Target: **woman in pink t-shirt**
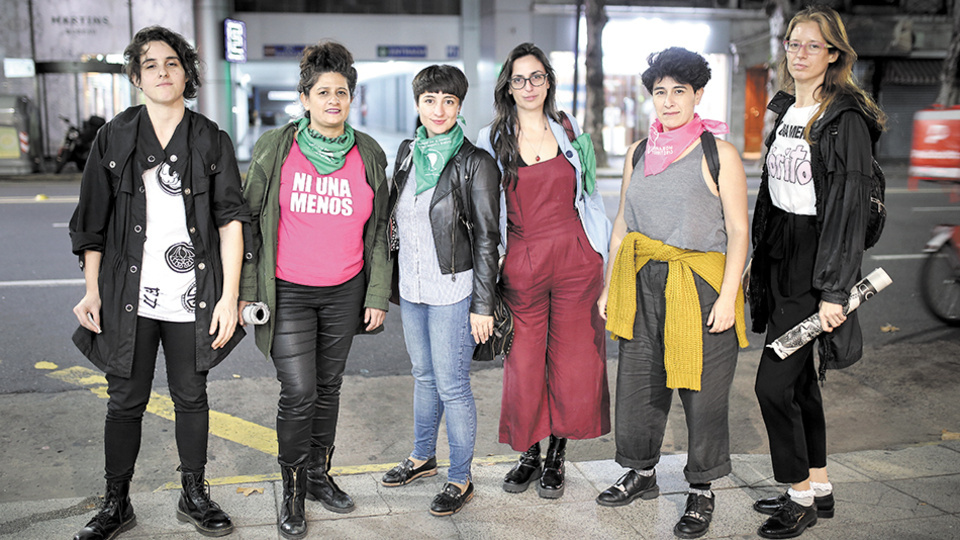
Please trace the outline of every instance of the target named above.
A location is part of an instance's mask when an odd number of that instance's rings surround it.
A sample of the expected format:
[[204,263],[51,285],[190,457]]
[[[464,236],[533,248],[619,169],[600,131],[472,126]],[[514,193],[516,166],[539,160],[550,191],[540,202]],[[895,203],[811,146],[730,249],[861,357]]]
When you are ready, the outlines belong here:
[[323,42],[304,50],[298,88],[305,118],[264,134],[257,142],[243,192],[255,217],[252,242],[241,276],[240,309],[252,301],[266,302],[272,315],[267,323],[256,327],[256,342],[263,353],[274,360],[281,388],[276,421],[284,492],[278,530],[286,539],[306,536],[305,497],[318,500],[331,512],[346,513],[356,508],[351,498],[338,487],[329,474],[338,417],[340,390],[345,364],[356,331],[379,332],[386,313],[390,286],[386,233],[388,187],[385,174],[386,158],[378,143],[346,123],[358,78],[351,53],[339,43]]

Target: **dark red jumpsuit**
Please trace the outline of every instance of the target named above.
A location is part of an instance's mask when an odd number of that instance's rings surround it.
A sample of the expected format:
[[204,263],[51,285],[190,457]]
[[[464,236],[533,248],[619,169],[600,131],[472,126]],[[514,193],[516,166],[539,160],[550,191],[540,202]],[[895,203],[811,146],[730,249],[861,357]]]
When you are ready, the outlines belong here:
[[610,432],[610,408],[605,359],[605,331],[596,304],[603,287],[603,259],[590,245],[574,205],[576,184],[575,169],[561,154],[552,159],[518,169],[516,189],[506,188],[508,230],[507,253],[503,267],[504,297],[515,318],[515,340],[505,362],[499,440],[522,452],[549,435],[574,439],[594,438]]

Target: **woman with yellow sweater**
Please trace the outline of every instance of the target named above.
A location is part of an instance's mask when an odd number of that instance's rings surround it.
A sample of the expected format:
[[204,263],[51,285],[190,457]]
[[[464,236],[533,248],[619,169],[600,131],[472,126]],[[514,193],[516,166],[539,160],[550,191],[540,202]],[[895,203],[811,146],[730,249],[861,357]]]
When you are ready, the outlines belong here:
[[631,146],[624,169],[619,210],[613,228],[605,287],[598,304],[615,339],[620,339],[616,405],[616,461],[629,470],[612,486],[597,496],[598,505],[623,506],[638,498],[651,499],[659,495],[655,472],[674,389],[678,392],[684,408],[688,431],[688,459],[684,472],[690,487],[685,512],[673,530],[679,538],[696,538],[707,533],[715,505],[711,482],[730,473],[728,412],[728,398],[740,347],[747,346],[740,279],[748,251],[747,180],[736,147],[712,136],[728,132],[724,123],[701,119],[694,111],[710,78],[710,67],[701,55],[675,47],[650,56],[641,80],[653,97],[658,119],[651,127],[649,137]]

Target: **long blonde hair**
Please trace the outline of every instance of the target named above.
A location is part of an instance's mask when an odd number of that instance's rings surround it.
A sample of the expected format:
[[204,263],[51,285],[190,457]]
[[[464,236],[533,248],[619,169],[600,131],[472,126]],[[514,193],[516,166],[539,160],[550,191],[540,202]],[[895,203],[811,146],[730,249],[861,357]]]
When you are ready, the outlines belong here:
[[[838,59],[828,65],[822,84],[814,90],[814,97],[820,104],[816,112],[804,129],[804,138],[810,143],[810,132],[813,125],[838,98],[844,95],[853,95],[857,100],[863,113],[875,120],[882,130],[885,126],[886,116],[870,95],[859,86],[853,74],[853,66],[857,59],[857,54],[850,44],[843,22],[836,11],[826,6],[810,5],[799,12],[791,19],[785,35],[788,40],[797,24],[808,22],[816,23],[828,46],[833,47],[838,54]],[[789,73],[787,56],[785,53],[777,66],[782,90],[795,95],[796,91],[794,77]]]

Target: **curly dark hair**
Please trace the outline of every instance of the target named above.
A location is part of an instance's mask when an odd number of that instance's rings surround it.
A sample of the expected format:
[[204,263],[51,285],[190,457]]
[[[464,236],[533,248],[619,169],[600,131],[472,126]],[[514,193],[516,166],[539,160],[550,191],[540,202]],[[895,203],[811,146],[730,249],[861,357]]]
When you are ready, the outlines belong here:
[[167,28],[159,26],[151,26],[139,30],[124,51],[124,72],[133,83],[139,86],[141,71],[141,56],[145,53],[148,43],[157,41],[166,43],[175,51],[185,72],[186,82],[183,97],[188,100],[196,97],[199,88],[202,84],[200,77],[200,62],[197,52],[182,35]]
[[670,77],[682,84],[690,84],[694,91],[704,88],[711,77],[711,70],[707,62],[700,54],[678,47],[670,47],[658,53],[654,53],[648,56],[647,61],[649,67],[641,75],[642,82],[647,91],[651,93],[655,83],[666,77]]
[[302,94],[308,94],[321,75],[325,73],[337,73],[343,76],[347,81],[351,100],[354,96],[358,76],[354,64],[353,56],[345,46],[335,41],[326,40],[305,48],[300,61],[300,80],[297,87],[298,92]]

